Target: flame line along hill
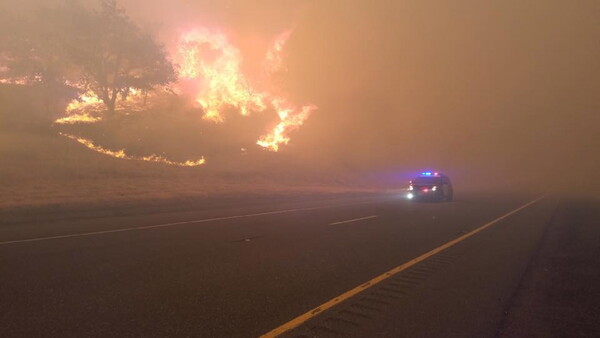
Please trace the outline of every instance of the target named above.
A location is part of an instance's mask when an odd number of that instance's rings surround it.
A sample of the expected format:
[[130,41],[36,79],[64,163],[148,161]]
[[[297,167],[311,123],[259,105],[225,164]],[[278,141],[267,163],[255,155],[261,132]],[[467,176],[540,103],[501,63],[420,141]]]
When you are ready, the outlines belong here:
[[266,194],[300,192],[341,192],[365,190],[364,186],[357,184],[352,176],[328,175],[315,171],[312,163],[291,162],[289,158],[262,151],[257,152],[256,156],[241,156],[235,159],[216,161],[200,167],[179,167],[139,161],[122,161],[89,151],[78,144],[56,135],[5,132],[0,134],[0,154],[3,164],[0,168],[0,174],[4,182],[0,187],[0,208],[33,205],[116,202],[121,201],[181,198],[188,196],[209,196],[239,194]]

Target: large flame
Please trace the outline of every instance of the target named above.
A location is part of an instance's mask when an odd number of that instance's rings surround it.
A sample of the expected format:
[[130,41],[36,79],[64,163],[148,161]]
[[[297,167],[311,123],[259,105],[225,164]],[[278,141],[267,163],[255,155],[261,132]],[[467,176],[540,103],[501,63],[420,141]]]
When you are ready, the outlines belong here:
[[179,75],[182,80],[198,81],[198,91],[195,95],[195,100],[203,109],[205,118],[218,122],[224,122],[224,110],[230,107],[237,108],[242,115],[248,115],[253,111],[261,111],[265,109],[264,94],[258,92],[253,89],[241,71],[241,65],[242,59],[240,51],[232,45],[224,34],[212,32],[205,29],[196,29],[183,35],[180,41],[178,48],[181,69]]
[[[290,133],[299,128],[317,107],[313,105],[296,106],[283,94],[276,81],[270,78],[285,71],[285,46],[292,32],[286,31],[276,36],[265,53],[262,72],[255,72],[262,77],[258,79],[249,79],[242,71],[243,60],[241,51],[231,43],[225,33],[198,28],[182,34],[172,58],[179,63],[179,81],[173,86],[180,93],[191,94],[194,102],[202,108],[204,118],[217,123],[225,122],[225,112],[235,110],[245,116],[271,109],[275,111],[279,119],[271,130],[257,139],[256,144],[270,151],[276,151],[290,142]],[[78,88],[84,93],[68,104],[64,117],[57,119],[56,124],[94,123],[102,120],[105,105],[100,98],[91,91],[84,91],[84,86],[72,83],[65,83],[72,87]],[[95,151],[116,158],[157,162],[181,166],[197,166],[206,163],[204,158],[194,161],[178,162],[156,155],[142,157],[128,155],[125,150],[113,151],[97,145],[91,140],[69,134],[59,133]],[[116,103],[116,110],[139,111],[146,109],[148,98],[153,99],[172,91],[168,88],[154,93],[141,92],[131,88],[124,93]],[[29,83],[23,79],[0,79],[0,83],[21,84]]]
[[60,134],[81,144],[90,149],[102,154],[112,157],[122,159],[146,161],[161,163],[172,165],[190,167],[199,166],[205,164],[205,160],[204,157],[194,161],[189,160],[184,162],[178,162],[170,160],[158,155],[154,154],[147,156],[135,156],[127,154],[124,149],[114,151],[95,144],[92,140],[61,132]]
[[[289,134],[303,125],[304,121],[310,116],[311,112],[317,109],[317,106],[311,104],[298,107],[291,104],[288,100],[281,96],[270,96],[270,100],[271,106],[275,109],[280,120],[270,132],[260,137],[256,144],[271,151],[278,151],[282,144],[287,145],[290,140]],[[276,73],[285,71],[285,64],[284,47],[291,35],[291,31],[285,31],[276,37],[271,47],[267,52],[266,57],[266,71],[271,76]]]
[[[216,122],[225,122],[224,111],[228,108],[237,108],[241,115],[248,115],[254,112],[262,112],[269,108],[276,110],[280,122],[268,133],[261,136],[257,142],[259,146],[272,151],[278,151],[281,144],[287,144],[290,140],[289,133],[300,127],[309,116],[317,107],[313,105],[307,105],[300,107],[295,106],[282,96],[273,93],[281,91],[272,84],[270,88],[255,88],[241,71],[242,58],[240,50],[231,44],[225,35],[219,32],[212,32],[206,29],[195,29],[183,35],[178,46],[178,59],[180,63],[180,78],[187,83],[195,82],[197,90],[194,94],[194,100],[204,109],[204,117]],[[284,70],[284,47],[290,36],[291,31],[285,31],[275,38],[272,45],[266,52],[263,73],[268,76]]]

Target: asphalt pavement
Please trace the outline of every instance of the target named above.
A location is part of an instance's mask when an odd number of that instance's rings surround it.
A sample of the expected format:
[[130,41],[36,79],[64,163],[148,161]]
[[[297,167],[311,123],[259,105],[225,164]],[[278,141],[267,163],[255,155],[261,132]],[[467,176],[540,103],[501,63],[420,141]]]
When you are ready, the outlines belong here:
[[457,194],[452,203],[412,203],[399,194],[280,198],[271,200],[240,199],[214,205],[203,203],[175,211],[150,207],[144,212],[119,216],[67,217],[61,218],[4,219],[0,231],[0,303],[0,337],[60,336],[150,336],[255,337],[266,334],[365,283],[452,241],[458,242],[394,274],[333,306],[294,323],[282,336],[433,337],[437,336],[494,337],[508,324],[507,316],[517,297],[522,297],[523,281],[561,202],[553,195],[535,201],[539,194]]

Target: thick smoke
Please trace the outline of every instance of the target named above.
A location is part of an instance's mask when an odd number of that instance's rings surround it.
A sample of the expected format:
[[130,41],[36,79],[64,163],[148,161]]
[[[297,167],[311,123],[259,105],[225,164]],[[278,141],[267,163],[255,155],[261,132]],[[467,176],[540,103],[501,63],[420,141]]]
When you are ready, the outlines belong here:
[[[337,171],[353,171],[384,179],[408,176],[417,171],[430,168],[448,173],[463,185],[494,185],[509,189],[558,187],[594,190],[600,185],[591,176],[600,169],[600,123],[597,91],[600,86],[600,54],[598,16],[600,5],[597,1],[518,0],[467,1],[274,1],[162,1],[120,0],[128,13],[140,24],[155,32],[169,48],[178,34],[198,24],[225,31],[244,54],[244,72],[254,77],[273,37],[289,28],[295,29],[287,44],[287,74],[281,83],[293,101],[314,103],[319,109],[296,134],[288,150],[295,158]],[[4,1],[0,8],[18,10],[40,6],[42,1]]]

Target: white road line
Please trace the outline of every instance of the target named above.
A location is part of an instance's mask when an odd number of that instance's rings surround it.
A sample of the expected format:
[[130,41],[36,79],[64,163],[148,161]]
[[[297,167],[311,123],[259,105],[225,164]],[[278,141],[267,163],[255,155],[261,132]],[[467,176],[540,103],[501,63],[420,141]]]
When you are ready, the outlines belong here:
[[342,204],[304,208],[299,208],[275,211],[264,212],[251,214],[230,216],[219,217],[189,221],[185,221],[161,224],[154,225],[133,227],[91,232],[43,237],[17,240],[5,241],[0,242],[0,245],[4,245],[20,243],[44,241],[49,240],[62,239],[78,237],[90,236],[106,234],[133,231],[144,230],[191,224],[204,223],[216,221],[228,220],[254,217],[279,214],[290,213],[298,211],[305,211],[330,208],[343,206],[374,203],[378,201],[371,201],[369,202],[362,202],[346,204]]
[[379,215],[374,215],[372,216],[368,216],[354,219],[337,222],[331,223],[328,225],[336,225],[348,223],[355,222],[368,219],[377,218],[378,216]]

